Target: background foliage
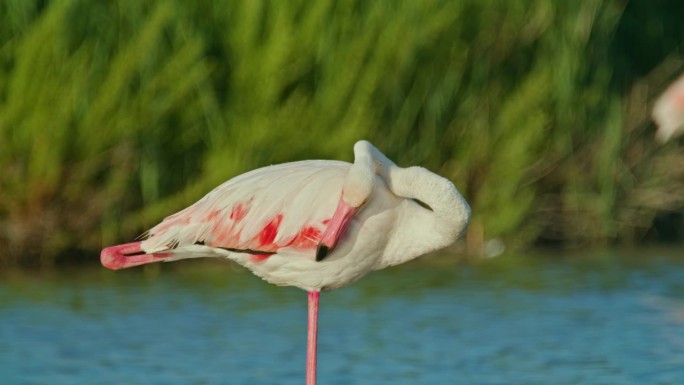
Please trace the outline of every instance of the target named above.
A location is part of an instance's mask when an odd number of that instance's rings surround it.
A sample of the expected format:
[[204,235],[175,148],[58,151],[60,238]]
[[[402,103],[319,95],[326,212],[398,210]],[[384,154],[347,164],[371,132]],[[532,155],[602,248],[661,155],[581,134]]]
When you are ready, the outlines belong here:
[[677,143],[656,147],[648,112],[653,99],[682,68],[683,31],[680,1],[593,0],[560,2],[542,0],[380,1],[162,1],[113,1],[57,0],[49,2],[6,0],[0,3],[0,263],[8,265],[51,265],[60,261],[95,260],[100,246],[130,239],[172,212],[189,204],[224,180],[258,166],[307,158],[351,159],[355,140],[367,137],[401,165],[421,164],[451,178],[472,204],[475,215],[466,240],[470,253],[481,254],[487,240],[498,239],[513,248],[541,244],[579,245],[681,238],[684,197],[684,152]]

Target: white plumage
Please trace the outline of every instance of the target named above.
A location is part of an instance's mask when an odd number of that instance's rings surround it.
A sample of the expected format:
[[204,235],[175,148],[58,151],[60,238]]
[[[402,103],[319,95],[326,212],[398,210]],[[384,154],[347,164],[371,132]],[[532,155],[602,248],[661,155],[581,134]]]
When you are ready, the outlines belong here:
[[[362,141],[355,146],[355,163],[323,160],[302,161],[265,167],[238,176],[219,186],[193,205],[165,219],[146,233],[146,239],[141,242],[107,248],[101,253],[104,266],[117,269],[150,262],[199,257],[225,257],[236,261],[271,283],[296,286],[308,291],[317,291],[341,287],[358,279],[370,271],[404,262],[433,250],[449,245],[463,232],[469,220],[469,207],[452,183],[420,167],[399,168],[368,142]],[[338,208],[347,200],[357,202],[358,206],[332,242],[330,254],[320,261],[316,260],[318,248]],[[415,199],[425,203],[422,207]]]
[[405,262],[426,253],[450,245],[464,232],[469,220],[471,209],[450,181],[420,167],[399,168],[366,140],[354,145],[354,164],[336,161],[304,161],[264,167],[233,178],[216,188],[195,204],[167,218],[147,232],[143,241],[109,247],[101,252],[101,263],[112,270],[154,262],[199,257],[225,257],[237,261],[272,284],[296,286],[309,292],[309,319],[307,361],[307,385],[315,385],[318,307],[320,291],[342,287],[362,277],[370,271]]
[[[167,218],[147,232],[148,238],[141,245],[146,252],[164,252],[168,245],[177,242],[176,253],[182,252],[182,247],[202,242],[208,245],[227,248],[259,250],[271,252],[285,247],[306,227],[316,228],[322,233],[325,227],[324,221],[332,216],[341,193],[344,177],[350,167],[348,163],[333,161],[303,161],[265,167],[244,174],[223,183],[193,205]],[[259,243],[259,236],[264,228],[280,215],[281,219],[273,240],[265,245]],[[302,250],[302,255],[309,255],[313,260],[316,250]]]
[[670,139],[684,133],[684,75],[682,75],[667,88],[665,92],[658,98],[654,104],[652,114],[653,119],[658,127],[656,134],[656,138],[659,142],[664,143]]

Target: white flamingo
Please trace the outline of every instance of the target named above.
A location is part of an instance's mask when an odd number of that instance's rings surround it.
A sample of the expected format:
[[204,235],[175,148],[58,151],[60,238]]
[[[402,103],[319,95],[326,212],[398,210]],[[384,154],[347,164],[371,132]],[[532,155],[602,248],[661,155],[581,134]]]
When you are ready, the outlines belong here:
[[664,93],[657,99],[653,107],[652,115],[653,119],[658,127],[656,134],[656,138],[659,142],[664,143],[670,139],[684,133],[684,75],[682,75],[668,87]]
[[309,304],[306,384],[313,385],[316,380],[316,345],[319,295],[320,291],[338,288],[354,282],[369,272],[406,262],[424,254],[451,245],[464,231],[470,218],[470,207],[450,181],[421,167],[400,168],[367,141],[358,141],[354,147],[355,163],[325,160],[309,160],[264,167],[236,177],[222,184],[193,205],[165,219],[146,233],[144,240],[105,248],[101,254],[101,262],[106,268],[119,269],[154,262],[200,257],[220,257],[232,259],[272,284],[295,286],[308,291]]

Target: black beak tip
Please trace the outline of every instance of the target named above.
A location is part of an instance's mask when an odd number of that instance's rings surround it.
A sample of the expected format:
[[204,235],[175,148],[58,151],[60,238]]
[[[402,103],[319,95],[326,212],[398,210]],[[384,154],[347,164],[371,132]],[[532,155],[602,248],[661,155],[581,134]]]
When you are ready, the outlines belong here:
[[322,243],[318,245],[316,255],[316,260],[317,262],[321,261],[329,254],[330,248],[324,244]]

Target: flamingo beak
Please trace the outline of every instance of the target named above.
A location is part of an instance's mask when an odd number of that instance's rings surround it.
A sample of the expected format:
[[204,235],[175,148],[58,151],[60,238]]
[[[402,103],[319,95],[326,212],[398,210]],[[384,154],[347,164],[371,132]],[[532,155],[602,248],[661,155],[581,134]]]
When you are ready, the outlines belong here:
[[344,201],[341,197],[336,210],[330,221],[326,230],[323,234],[320,242],[317,248],[316,257],[316,261],[322,261],[334,248],[339,240],[344,234],[349,222],[360,208],[361,207],[355,207]]

